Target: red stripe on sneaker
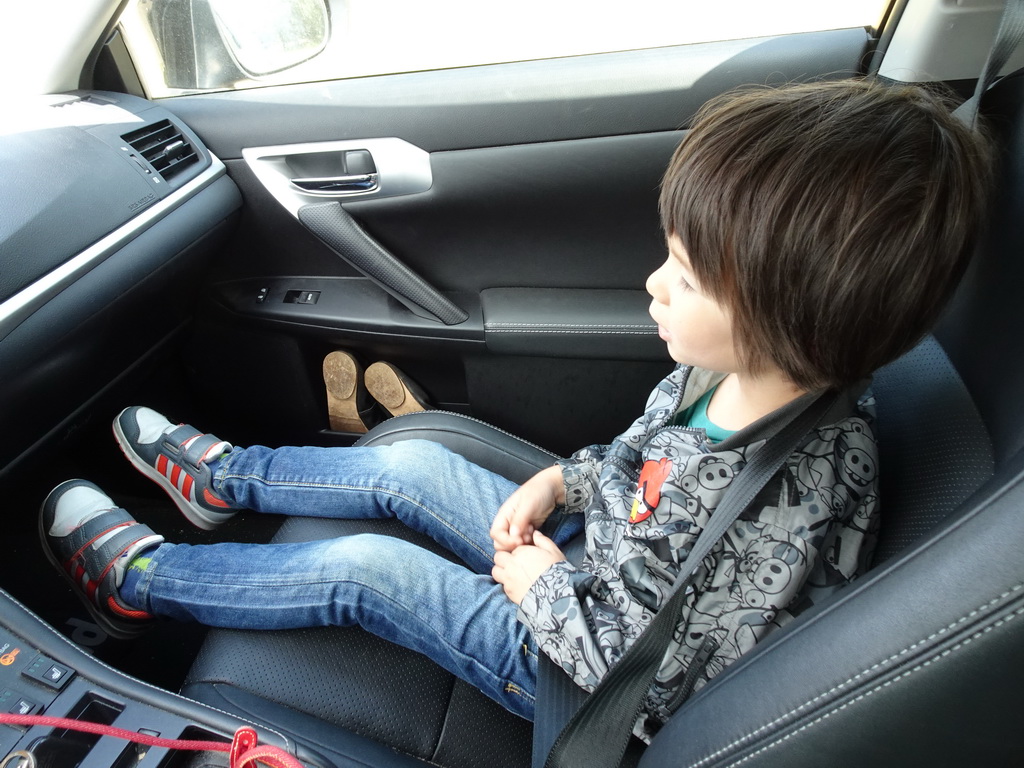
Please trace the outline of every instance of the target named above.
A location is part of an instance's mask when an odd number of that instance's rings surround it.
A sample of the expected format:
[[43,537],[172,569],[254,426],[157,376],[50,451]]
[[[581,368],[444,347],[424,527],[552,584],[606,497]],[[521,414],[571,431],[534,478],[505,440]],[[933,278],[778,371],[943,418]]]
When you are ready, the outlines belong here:
[[176,488],[180,487],[178,485],[181,473],[181,469],[178,465],[174,465],[170,477],[170,481]]
[[225,509],[229,509],[230,505],[212,494],[208,489],[203,489],[203,500],[208,504]]
[[186,499],[190,501],[193,499],[191,495],[193,486],[193,480],[191,475],[186,475],[181,491],[181,492]]
[[112,612],[120,616],[133,619],[152,619],[152,615],[144,611],[124,608],[116,602],[113,596],[108,596],[107,603],[107,608]]
[[156,465],[156,469],[162,474],[166,476],[168,460],[165,456],[159,455],[157,459]]

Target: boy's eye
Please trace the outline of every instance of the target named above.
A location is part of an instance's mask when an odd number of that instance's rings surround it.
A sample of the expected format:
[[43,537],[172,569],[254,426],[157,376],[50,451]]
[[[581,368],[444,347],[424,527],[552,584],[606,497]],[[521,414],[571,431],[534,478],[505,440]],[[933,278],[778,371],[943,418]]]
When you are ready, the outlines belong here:
[[689,291],[693,290],[693,287],[684,277],[679,279],[680,287],[685,291]]

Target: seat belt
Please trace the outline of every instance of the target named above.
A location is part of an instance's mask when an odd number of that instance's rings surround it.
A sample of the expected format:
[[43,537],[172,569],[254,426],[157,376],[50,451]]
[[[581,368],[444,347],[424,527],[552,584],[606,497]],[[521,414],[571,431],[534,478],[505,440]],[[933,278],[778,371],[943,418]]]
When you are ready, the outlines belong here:
[[[696,565],[690,571],[679,574],[668,599],[642,634],[608,673],[589,697],[557,666],[542,656],[539,667],[533,762],[535,768],[616,768],[621,764],[647,693],[653,683],[677,626],[689,584],[706,556],[834,404],[838,395],[834,392],[826,392],[813,399],[759,449],[735,478],[685,560]],[[554,737],[567,718],[569,723]]]
[[971,129],[975,128],[981,100],[984,94],[996,78],[1024,36],[1024,0],[1006,0],[998,28],[987,58],[977,82],[974,94],[951,113],[963,122]]

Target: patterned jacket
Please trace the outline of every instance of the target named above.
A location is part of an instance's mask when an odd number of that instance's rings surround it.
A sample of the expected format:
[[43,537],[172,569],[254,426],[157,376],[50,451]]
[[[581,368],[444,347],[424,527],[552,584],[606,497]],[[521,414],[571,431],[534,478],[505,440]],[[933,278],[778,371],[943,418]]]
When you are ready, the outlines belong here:
[[[532,632],[540,649],[586,690],[592,690],[654,618],[688,553],[737,472],[785,419],[794,402],[746,427],[719,444],[709,444],[702,430],[670,425],[673,416],[718,383],[723,376],[691,367],[678,367],[653,391],[643,415],[610,445],[586,447],[562,462],[567,512],[582,512],[586,519],[586,553],[580,566],[564,561],[553,565],[533,584],[520,605],[519,618]],[[873,398],[860,387],[845,392],[708,556],[690,590],[671,652],[667,654],[634,732],[646,741],[689,695],[792,616],[866,570],[877,528],[877,448],[872,432]]]

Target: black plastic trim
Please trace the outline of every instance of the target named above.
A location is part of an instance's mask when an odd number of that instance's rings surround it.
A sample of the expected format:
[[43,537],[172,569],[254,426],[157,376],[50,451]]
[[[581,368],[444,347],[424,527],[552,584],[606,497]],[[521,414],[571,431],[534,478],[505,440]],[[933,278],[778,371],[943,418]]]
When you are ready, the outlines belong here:
[[496,353],[567,358],[667,360],[665,345],[658,333],[658,328],[647,312],[651,297],[643,290],[550,288],[492,288],[481,292],[486,342],[489,350]]
[[[484,335],[479,298],[472,294],[448,294],[462,307],[467,308],[467,319],[460,323],[448,325],[414,315],[368,278],[297,276],[265,279],[258,278],[220,283],[214,287],[214,298],[233,312],[257,320],[284,323],[313,331],[317,329],[339,331],[356,338],[370,338],[393,337],[406,343],[416,339],[444,342],[462,342],[481,347]],[[286,300],[290,291],[320,292],[315,304],[293,303]]]

